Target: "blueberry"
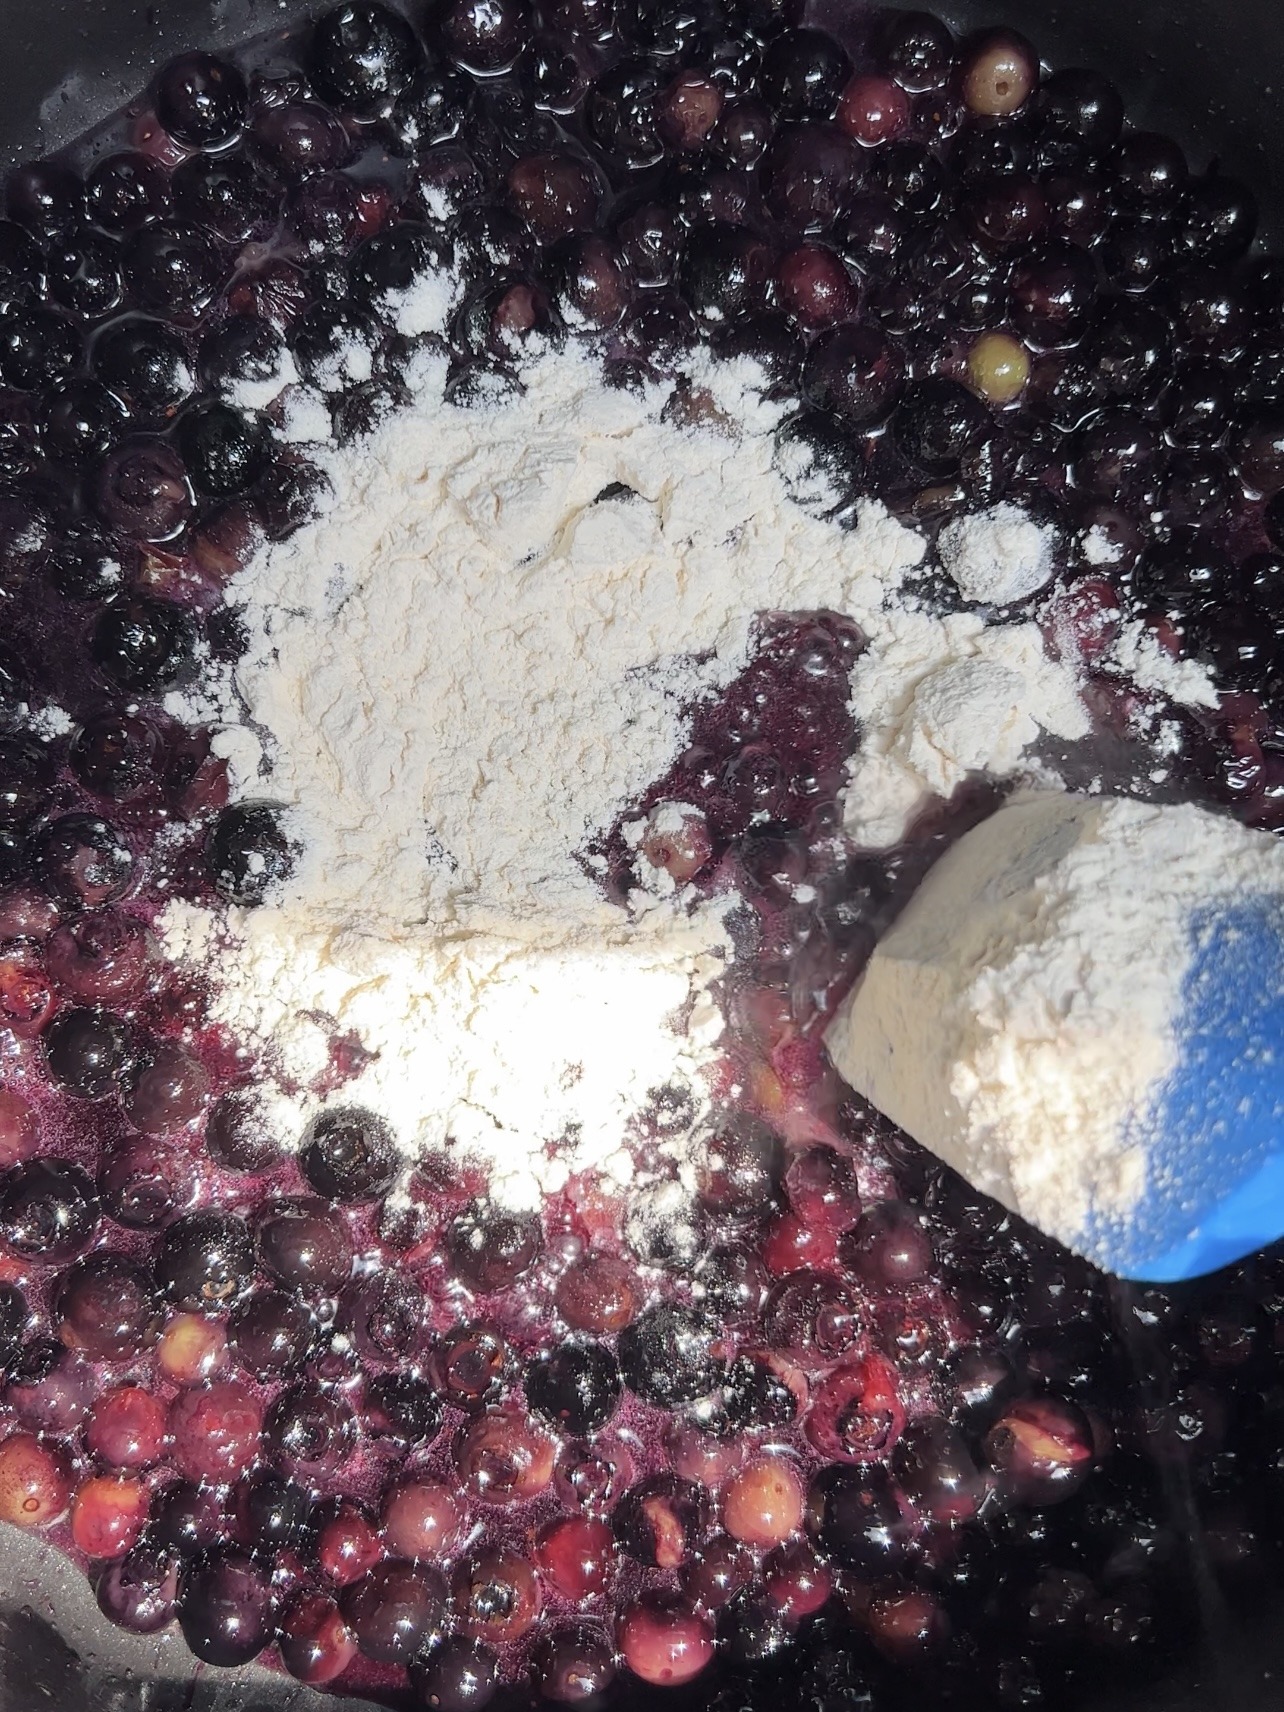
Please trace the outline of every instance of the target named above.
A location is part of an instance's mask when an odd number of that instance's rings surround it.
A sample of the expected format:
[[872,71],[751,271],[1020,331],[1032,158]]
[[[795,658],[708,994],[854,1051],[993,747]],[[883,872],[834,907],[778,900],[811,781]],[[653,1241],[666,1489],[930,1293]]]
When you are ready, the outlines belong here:
[[1115,178],[1121,202],[1127,206],[1163,209],[1173,205],[1186,187],[1189,175],[1186,161],[1181,149],[1172,139],[1157,133],[1134,131],[1124,138],[1116,155]]
[[907,390],[891,417],[891,433],[899,449],[908,461],[928,476],[945,477],[956,472],[964,455],[978,445],[990,433],[990,417],[982,404],[958,383],[941,378],[925,380]]
[[246,1221],[230,1213],[209,1210],[182,1216],[171,1223],[162,1234],[155,1254],[154,1269],[158,1285],[171,1306],[187,1310],[212,1310],[228,1307],[248,1286],[255,1269],[254,1246]]
[[1192,181],[1184,199],[1179,218],[1179,241],[1185,252],[1201,263],[1221,264],[1234,261],[1248,250],[1256,231],[1258,216],[1257,201],[1250,189],[1236,179],[1214,174]]
[[901,1515],[894,1488],[886,1469],[879,1465],[863,1468],[837,1464],[820,1471],[808,1494],[807,1527],[818,1545],[836,1562],[862,1576],[892,1573],[904,1559],[908,1529]]
[[803,411],[784,420],[775,433],[775,463],[793,502],[820,516],[831,516],[852,498],[863,483],[863,464],[859,443],[834,419],[817,411]]
[[240,243],[257,234],[263,235],[276,223],[277,199],[271,187],[242,153],[227,156],[197,156],[181,164],[173,173],[172,184],[177,212],[195,226],[204,228],[226,242]]
[[538,1215],[511,1212],[485,1201],[476,1201],[452,1221],[446,1232],[445,1249],[457,1277],[469,1288],[483,1293],[505,1289],[534,1264],[543,1251],[543,1237]]
[[215,1162],[227,1169],[240,1172],[257,1173],[267,1169],[279,1156],[279,1149],[268,1127],[261,1104],[249,1092],[233,1089],[221,1096],[212,1107],[206,1125],[205,1148]]
[[367,1433],[407,1447],[429,1443],[440,1433],[443,1420],[442,1406],[434,1390],[426,1381],[411,1374],[398,1372],[379,1375],[367,1385],[363,1407],[363,1416]]
[[98,317],[108,312],[119,302],[122,290],[121,266],[119,248],[113,239],[91,230],[76,230],[51,244],[46,257],[46,272],[50,294],[60,306],[86,318]]
[[925,11],[892,12],[876,40],[876,63],[909,93],[916,94],[939,88],[945,81],[953,67],[955,46],[951,32],[941,20]]
[[287,877],[293,867],[294,849],[282,828],[280,809],[269,803],[241,803],[223,810],[206,843],[206,864],[216,891],[230,902],[242,905],[261,904],[268,891]]
[[25,821],[43,807],[56,775],[56,762],[49,748],[26,733],[0,735],[0,823],[9,824]]
[[611,1514],[611,1527],[622,1550],[648,1568],[677,1569],[699,1541],[707,1524],[701,1490],[694,1483],[664,1472],[646,1479],[626,1492]]
[[1222,364],[1195,359],[1178,365],[1158,401],[1158,414],[1171,440],[1178,446],[1189,447],[1210,444],[1220,438],[1229,424],[1237,400],[1233,378]]
[[895,401],[903,382],[903,361],[898,350],[874,329],[846,324],[822,332],[809,349],[802,373],[802,393],[807,404],[853,423],[873,422],[882,417]]
[[191,225],[169,222],[146,226],[134,236],[125,254],[125,272],[133,294],[143,308],[165,317],[195,318],[207,308],[214,296],[224,270],[216,248],[204,233]]
[[0,378],[8,385],[22,391],[33,390],[58,379],[78,364],[81,357],[80,339],[71,323],[53,311],[38,307],[26,308],[12,307],[0,314]]
[[359,1108],[343,1108],[324,1113],[312,1122],[300,1148],[299,1162],[304,1177],[317,1193],[329,1199],[347,1203],[380,1198],[394,1184],[398,1169],[398,1158],[391,1133],[377,1116]]
[[276,1631],[276,1601],[268,1569],[240,1550],[222,1546],[183,1569],[177,1606],[181,1631],[189,1650],[200,1660],[213,1666],[228,1667],[249,1663],[273,1638]]
[[407,20],[382,5],[351,0],[323,15],[313,29],[307,51],[307,66],[320,91],[328,98],[364,119],[386,116],[411,85],[423,59],[422,47]]
[[44,395],[40,405],[39,422],[44,445],[52,456],[75,465],[89,464],[101,458],[119,441],[128,425],[128,413],[124,404],[100,382],[92,379],[71,379],[61,383]]
[[81,1099],[94,1100],[105,1098],[122,1084],[133,1064],[134,1050],[131,1033],[123,1019],[110,1012],[86,1008],[73,1008],[60,1012],[46,1028],[43,1045],[49,1072],[55,1084]]
[[[491,1703],[500,1683],[499,1661],[494,1652],[482,1643],[461,1635],[448,1638],[420,1655],[410,1664],[410,1680],[422,1704],[446,1712],[479,1712]],[[560,1697],[573,1704],[576,1697],[584,1698],[581,1689],[592,1677],[581,1671],[574,1676],[570,1692]]]
[[859,168],[855,145],[836,128],[826,125],[797,125],[783,127],[766,151],[761,168],[762,191],[769,210],[783,223],[796,232],[828,231],[835,224],[857,183]]
[[91,814],[75,813],[59,817],[43,828],[35,840],[31,853],[32,873],[47,895],[69,908],[100,908],[119,899],[127,890],[133,876],[134,861],[126,843],[108,822]]
[[257,1220],[258,1250],[262,1266],[286,1287],[306,1293],[336,1294],[349,1279],[353,1261],[353,1250],[348,1228],[339,1209],[325,1202],[311,1199],[297,1199],[269,1203]]
[[414,154],[458,134],[470,109],[473,86],[468,76],[445,66],[422,69],[394,105],[388,121],[388,128],[394,140],[409,153]]
[[230,1317],[228,1331],[229,1342],[239,1363],[257,1378],[274,1380],[299,1370],[316,1348],[320,1335],[320,1326],[309,1308],[295,1297],[281,1290],[267,1289],[254,1292],[238,1301]]
[[1060,137],[1072,139],[1096,154],[1111,148],[1119,139],[1124,115],[1123,101],[1116,87],[1106,78],[1091,69],[1070,68],[1053,73],[1041,86],[1037,99],[1037,113],[1042,128]]
[[623,1380],[630,1390],[662,1409],[689,1402],[713,1392],[722,1377],[725,1365],[717,1351],[717,1326],[699,1312],[676,1304],[662,1303],[644,1311],[618,1335],[618,1357]]
[[272,1553],[297,1550],[308,1542],[312,1533],[312,1498],[307,1490],[284,1476],[268,1470],[260,1470],[238,1483],[233,1499],[240,1540],[252,1550]]
[[405,292],[429,272],[441,271],[450,264],[449,248],[426,227],[406,222],[399,224],[364,241],[354,252],[348,265],[353,298],[367,307],[377,309],[387,294]]
[[77,175],[68,166],[52,161],[34,161],[14,168],[7,177],[6,186],[7,213],[10,220],[25,228],[41,241],[57,238],[74,226],[82,216],[84,201],[83,185]]
[[237,135],[244,123],[248,97],[244,79],[235,67],[205,52],[191,52],[171,60],[159,74],[156,86],[156,112],[162,126],[178,141],[198,149],[223,145]]
[[286,347],[280,333],[271,323],[253,316],[233,316],[207,334],[201,343],[198,360],[201,376],[207,386],[216,391],[235,387],[243,383],[271,383],[280,374]]
[[786,121],[831,118],[853,67],[841,44],[822,30],[805,28],[783,31],[770,42],[763,55],[760,76],[760,91],[778,115]]
[[205,493],[221,497],[244,491],[258,480],[272,457],[272,442],[265,420],[257,414],[242,412],[225,403],[209,401],[194,407],[179,420],[178,438],[187,470],[196,488]]
[[764,243],[745,230],[719,221],[699,227],[689,235],[680,263],[679,282],[682,293],[698,320],[710,327],[725,325],[761,306],[771,271],[772,253]]
[[261,109],[254,118],[252,134],[254,154],[274,172],[288,178],[300,178],[343,166],[351,155],[352,143],[343,125],[333,113],[316,102],[292,102]]
[[644,167],[660,159],[663,152],[657,125],[657,112],[662,83],[661,74],[652,62],[629,59],[617,64],[597,80],[588,98],[586,113],[589,130],[595,142],[609,155],[613,155],[629,167]]
[[0,220],[0,304],[36,301],[44,292],[43,256],[30,234],[11,221]]
[[140,595],[125,595],[109,604],[92,633],[91,656],[107,677],[122,690],[147,694],[177,681],[192,659],[196,644],[196,626],[187,612],[171,603]]
[[450,57],[461,67],[476,74],[489,75],[509,69],[516,62],[529,42],[531,30],[530,8],[526,0],[445,0],[438,17],[438,27]]
[[[321,303],[302,316],[290,333],[290,345],[301,375],[313,384],[329,392],[338,392],[354,382],[367,379],[381,341],[381,329],[375,317],[365,309],[355,306]],[[358,374],[353,365],[356,351],[363,371]]]
[[525,1391],[529,1407],[572,1435],[583,1436],[601,1429],[615,1412],[621,1393],[621,1382],[616,1359],[604,1345],[593,1343],[567,1343],[530,1365],[525,1376]]
[[65,1161],[36,1159],[16,1167],[0,1183],[0,1241],[24,1259],[49,1262],[69,1259],[87,1247],[99,1225],[99,1208],[92,1182],[80,1168]]
[[107,231],[120,234],[129,233],[150,222],[164,217],[169,207],[169,184],[164,169],[154,157],[131,151],[109,155],[92,169],[86,183],[86,200],[89,216],[95,225]]
[[160,322],[131,316],[111,324],[96,337],[91,354],[92,371],[104,385],[139,411],[150,413],[168,412],[190,394],[195,383],[185,346],[176,333]]

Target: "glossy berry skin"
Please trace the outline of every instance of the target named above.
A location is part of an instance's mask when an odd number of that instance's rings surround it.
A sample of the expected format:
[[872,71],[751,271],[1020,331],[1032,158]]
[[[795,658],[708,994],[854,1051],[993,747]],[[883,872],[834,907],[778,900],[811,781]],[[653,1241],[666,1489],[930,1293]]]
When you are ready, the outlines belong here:
[[701,1616],[657,1600],[643,1598],[626,1608],[617,1627],[617,1644],[627,1667],[644,1682],[659,1687],[676,1687],[691,1681],[706,1668],[713,1658],[715,1638],[712,1626]]
[[422,1702],[437,1712],[479,1712],[493,1701],[500,1684],[499,1662],[493,1650],[482,1643],[463,1636],[451,1636],[410,1663],[410,1679]]
[[514,1504],[536,1496],[547,1489],[553,1478],[557,1445],[550,1435],[515,1409],[493,1409],[479,1416],[463,1429],[455,1444],[455,1465],[464,1489],[472,1498],[498,1505]]
[[226,1548],[214,1551],[183,1571],[177,1610],[184,1640],[196,1658],[221,1668],[243,1664],[256,1656],[273,1638],[276,1617],[275,1598],[267,1574],[250,1556],[238,1550]]
[[921,382],[906,392],[892,417],[891,432],[902,453],[927,476],[943,476],[955,473],[964,454],[975,447],[989,432],[989,417],[983,406],[957,383],[940,378]]
[[261,1403],[247,1386],[236,1380],[221,1380],[179,1393],[170,1405],[168,1427],[172,1442],[172,1460],[182,1476],[189,1481],[226,1484],[252,1464],[260,1448],[263,1414]]
[[907,11],[890,14],[876,42],[876,57],[881,68],[890,74],[901,87],[911,94],[920,94],[939,87],[945,81],[953,62],[955,45],[949,30],[940,19],[929,13],[918,11]]
[[329,1294],[336,1293],[350,1277],[353,1260],[353,1243],[340,1213],[321,1201],[300,1199],[268,1203],[256,1220],[257,1253],[261,1265],[288,1289]]
[[414,32],[402,16],[379,4],[353,0],[328,11],[314,27],[308,49],[308,68],[323,94],[367,120],[388,114],[399,97],[409,90],[423,54]]
[[443,1632],[448,1599],[445,1584],[436,1569],[391,1558],[375,1566],[365,1576],[346,1587],[340,1597],[340,1608],[364,1656],[379,1663],[404,1666]]
[[270,803],[239,803],[222,811],[207,840],[206,859],[212,882],[220,895],[233,904],[252,905],[261,903],[271,888],[288,874],[293,864],[293,849],[282,828],[280,811]]
[[153,1281],[141,1268],[119,1256],[101,1253],[79,1263],[63,1275],[55,1308],[55,1323],[58,1334],[67,1347],[97,1360],[118,1361],[137,1356],[160,1332],[161,1312]]
[[0,1184],[0,1242],[17,1255],[30,1260],[55,1261],[70,1259],[90,1243],[98,1224],[99,1210],[91,1179],[78,1167],[67,1162],[35,1159],[16,1167]]
[[97,381],[85,379],[73,379],[62,383],[45,394],[41,401],[39,422],[44,444],[54,456],[74,465],[88,465],[103,457],[124,435],[128,422],[128,413],[124,404]]
[[47,1446],[30,1434],[18,1431],[0,1441],[0,1520],[23,1529],[42,1527],[56,1520],[66,1509],[70,1493],[69,1473],[65,1456],[55,1447]]
[[174,139],[194,148],[209,148],[228,143],[239,131],[244,121],[247,102],[246,84],[238,69],[208,53],[192,52],[170,61],[157,76],[156,109],[160,122]]
[[299,1156],[301,1169],[310,1186],[322,1197],[347,1203],[375,1199],[391,1188],[399,1166],[390,1131],[373,1113],[353,1108],[329,1112],[313,1121]]
[[153,157],[139,152],[126,151],[108,156],[94,166],[86,179],[86,204],[93,224],[110,232],[122,235],[133,231],[152,220],[163,218],[168,209],[169,195],[165,171]]
[[220,497],[238,493],[253,485],[266,468],[272,451],[265,421],[220,403],[208,403],[185,415],[179,426],[179,441],[189,478],[201,492]]
[[800,29],[777,34],[764,53],[760,77],[761,93],[780,118],[787,121],[831,118],[852,69],[847,53],[836,40],[820,30]]
[[[165,442],[140,438],[128,442],[105,458],[96,478],[95,497],[97,513],[107,526],[140,541],[161,542],[172,539],[187,523],[194,507],[188,472],[179,454]],[[157,603],[148,603],[140,609],[151,610]]]
[[157,1281],[167,1300],[175,1307],[189,1310],[202,1309],[207,1311],[229,1306],[246,1288],[254,1270],[254,1249],[249,1229],[244,1220],[232,1214],[210,1210],[186,1215],[166,1227],[157,1249],[154,1265]]
[[716,1351],[716,1326],[695,1311],[670,1304],[660,1304],[643,1312],[619,1336],[618,1357],[625,1386],[661,1408],[692,1401],[711,1391],[721,1375],[722,1363]]
[[121,266],[118,248],[112,239],[90,231],[71,233],[51,247],[46,260],[47,277],[51,296],[62,307],[79,316],[93,318],[106,314],[120,302],[122,288]]
[[533,1409],[568,1432],[581,1435],[597,1430],[613,1415],[622,1388],[615,1359],[604,1346],[592,1344],[566,1344],[528,1369],[525,1382],[527,1399]]
[[190,223],[175,221],[146,226],[136,234],[125,251],[125,278],[137,303],[143,310],[161,317],[188,321],[196,318],[210,305],[222,277],[223,265],[212,239]]
[[144,1635],[156,1633],[172,1621],[177,1609],[179,1567],[177,1557],[163,1548],[145,1542],[131,1549],[123,1558],[105,1565],[97,1578],[95,1596],[100,1610],[114,1624],[133,1633]]
[[308,1594],[300,1597],[286,1612],[281,1621],[278,1645],[285,1668],[295,1679],[319,1687],[332,1681],[346,1670],[358,1653],[356,1640],[334,1601],[320,1595]]
[[114,321],[100,333],[92,345],[91,362],[95,375],[111,392],[144,412],[162,412],[179,403],[191,391],[194,379],[184,343],[164,322],[141,317],[130,317]]

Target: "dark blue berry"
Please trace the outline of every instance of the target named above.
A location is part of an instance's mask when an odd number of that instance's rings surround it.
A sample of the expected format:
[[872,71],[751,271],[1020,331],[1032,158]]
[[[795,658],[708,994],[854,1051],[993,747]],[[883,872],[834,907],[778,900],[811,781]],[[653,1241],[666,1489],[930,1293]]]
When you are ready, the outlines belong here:
[[380,1198],[392,1185],[398,1172],[398,1158],[390,1131],[374,1114],[359,1108],[342,1108],[324,1113],[314,1120],[304,1138],[299,1155],[300,1168],[309,1185],[324,1198],[348,1203]]
[[81,356],[80,340],[73,325],[56,312],[38,307],[12,307],[0,315],[0,380],[19,390],[34,390],[61,377],[78,364]]
[[911,387],[903,396],[891,418],[891,432],[898,448],[907,460],[926,475],[938,477],[955,474],[964,455],[975,448],[990,432],[990,418],[984,406],[958,383],[942,378],[933,378]]
[[94,815],[76,813],[60,816],[41,830],[34,842],[31,857],[33,875],[47,895],[70,908],[100,908],[119,899],[128,890],[133,874],[133,858],[122,838],[108,822]]
[[60,236],[72,228],[82,217],[84,202],[83,186],[74,171],[64,164],[52,161],[35,161],[18,166],[9,173],[6,183],[7,216],[43,242]]
[[116,306],[120,300],[122,289],[120,253],[115,240],[91,230],[78,230],[51,244],[46,257],[46,272],[50,294],[58,304],[76,314],[89,318],[101,316]]
[[41,399],[39,414],[39,425],[45,447],[53,457],[78,465],[89,464],[101,458],[119,441],[128,425],[128,413],[122,401],[98,381],[90,379],[72,379],[59,384]]
[[153,1264],[157,1283],[169,1304],[180,1309],[209,1311],[228,1307],[246,1290],[255,1270],[254,1245],[246,1221],[230,1213],[208,1210],[182,1216],[171,1223],[161,1235]]
[[564,1430],[579,1437],[597,1431],[609,1420],[618,1405],[622,1385],[616,1360],[605,1345],[568,1343],[530,1365],[525,1376],[525,1391],[529,1407]]
[[307,52],[307,65],[322,94],[366,120],[387,114],[410,87],[423,58],[421,44],[406,19],[382,5],[353,0],[326,13],[313,28]]
[[245,155],[238,152],[232,155],[196,156],[180,165],[173,174],[172,185],[177,212],[195,226],[205,228],[224,241],[238,243],[258,234],[263,235],[275,222],[277,210],[274,191]]
[[245,413],[225,403],[208,401],[185,413],[178,424],[178,439],[189,476],[199,491],[221,497],[241,492],[255,483],[267,467],[272,455],[272,442],[265,420],[256,414]]
[[476,1201],[452,1221],[446,1232],[445,1248],[456,1276],[469,1288],[484,1293],[505,1289],[533,1265],[543,1251],[543,1237],[538,1215],[511,1212],[486,1201]]
[[211,239],[191,225],[168,222],[142,228],[129,243],[125,259],[126,276],[133,294],[143,308],[165,317],[195,318],[211,303],[223,273],[223,264]]
[[285,343],[279,332],[271,323],[253,316],[233,316],[206,335],[201,344],[198,359],[201,376],[207,386],[215,390],[236,387],[245,382],[266,383],[275,380],[280,372],[285,350]]
[[367,1433],[406,1447],[429,1443],[440,1432],[443,1420],[442,1405],[431,1385],[411,1374],[397,1372],[380,1375],[370,1381],[366,1389],[362,1412]]
[[837,1464],[824,1469],[813,1483],[808,1496],[807,1526],[819,1546],[832,1560],[864,1577],[894,1572],[904,1560],[909,1529],[902,1516],[890,1476],[883,1466],[853,1467]]
[[92,169],[86,183],[86,199],[89,216],[95,225],[113,233],[127,234],[150,222],[164,217],[170,205],[169,184],[165,171],[155,158],[138,152],[122,152],[106,157]]
[[195,382],[184,343],[175,333],[161,322],[131,316],[107,326],[94,340],[90,364],[97,378],[109,389],[144,414],[168,412],[190,394]]
[[437,25],[450,56],[461,67],[476,74],[489,75],[508,69],[516,62],[529,42],[531,30],[530,8],[526,0],[446,0],[437,17]]
[[179,1623],[186,1645],[197,1658],[210,1665],[228,1667],[249,1663],[273,1638],[276,1630],[276,1601],[268,1568],[238,1549],[222,1547],[198,1559],[182,1571],[178,1604]]
[[238,1483],[233,1498],[238,1537],[249,1550],[265,1552],[296,1551],[308,1541],[311,1533],[312,1500],[307,1490],[283,1476],[268,1470],[260,1470]]
[[215,889],[230,902],[242,905],[260,904],[270,889],[290,874],[295,851],[282,828],[280,809],[268,803],[238,804],[223,810],[210,834],[206,849],[206,864]]
[[159,438],[136,438],[125,443],[103,460],[96,479],[94,493],[98,515],[108,527],[140,541],[167,541],[179,533],[191,517],[194,497],[186,469],[175,447]]
[[853,67],[842,45],[822,30],[805,28],[783,31],[770,42],[763,54],[760,75],[761,92],[777,114],[786,121],[831,118]]
[[662,1303],[644,1311],[618,1335],[618,1357],[622,1376],[629,1389],[649,1402],[664,1408],[691,1402],[712,1392],[721,1380],[725,1365],[718,1351],[717,1324],[695,1310],[672,1303]]
[[173,604],[138,595],[126,595],[111,603],[96,626],[91,643],[92,656],[105,675],[120,689],[147,694],[177,681],[194,656],[197,629],[189,614]]
[[160,72],[156,86],[156,112],[162,126],[174,139],[198,149],[226,144],[238,134],[244,124],[248,95],[244,79],[234,66],[205,52],[191,52],[171,60]]
[[88,1246],[99,1225],[99,1204],[90,1178],[78,1167],[65,1161],[36,1159],[18,1166],[0,1182],[0,1241],[24,1259],[47,1262],[69,1259]]

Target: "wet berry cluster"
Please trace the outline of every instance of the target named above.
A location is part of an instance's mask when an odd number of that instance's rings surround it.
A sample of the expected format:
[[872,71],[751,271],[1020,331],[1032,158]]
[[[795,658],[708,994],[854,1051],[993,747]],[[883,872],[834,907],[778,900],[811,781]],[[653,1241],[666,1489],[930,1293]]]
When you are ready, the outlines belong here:
[[[14,170],[0,227],[0,587],[10,619],[0,670],[0,1519],[46,1533],[85,1564],[107,1617],[140,1634],[177,1622],[197,1659],[223,1666],[263,1656],[297,1677],[459,1712],[491,1702],[596,1706],[690,1683],[679,1704],[853,1712],[926,1704],[1007,1709],[1072,1706],[1080,1682],[1151,1672],[1194,1635],[1212,1584],[1246,1610],[1266,1591],[1284,1531],[1278,1256],[1181,1292],[1115,1286],[1005,1216],[846,1095],[824,1060],[818,1030],[932,854],[988,805],[976,790],[887,856],[834,855],[855,629],[832,613],[784,619],[638,809],[687,804],[600,850],[620,891],[655,873],[743,897],[727,1001],[733,1036],[692,1204],[611,1206],[577,1183],[532,1217],[491,1206],[483,1182],[426,1159],[408,1186],[375,1115],[331,1111],[281,1160],[234,1048],[159,954],[151,920],[172,894],[253,905],[293,857],[270,803],[229,804],[223,763],[163,702],[239,646],[221,588],[257,547],[307,517],[321,479],[278,430],[289,367],[327,394],[340,440],[397,405],[410,345],[391,322],[388,296],[447,266],[465,283],[449,338],[454,398],[545,342],[596,340],[612,385],[680,373],[695,345],[756,358],[788,411],[778,434],[781,473],[841,529],[867,494],[923,527],[1008,498],[1059,529],[1057,583],[1036,610],[1053,646],[1080,654],[1109,756],[1169,710],[1100,665],[1124,616],[1142,614],[1168,649],[1212,661],[1227,691],[1216,713],[1184,720],[1183,791],[1209,794],[1263,825],[1279,819],[1284,698],[1284,263],[1248,256],[1256,215],[1243,185],[1192,171],[1169,139],[1126,129],[1117,91],[1092,71],[1041,73],[1031,46],[1005,30],[960,42],[926,13],[858,19],[841,40],[771,0],[441,0],[425,21],[357,0],[228,60],[193,51],[163,69],[144,100],[68,157]],[[659,1089],[642,1145],[685,1121],[680,1092]]]

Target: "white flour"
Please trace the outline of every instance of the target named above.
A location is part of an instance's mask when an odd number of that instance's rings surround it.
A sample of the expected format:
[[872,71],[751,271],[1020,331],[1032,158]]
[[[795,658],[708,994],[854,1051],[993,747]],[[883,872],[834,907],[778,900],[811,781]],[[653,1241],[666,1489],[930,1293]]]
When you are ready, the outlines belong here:
[[1032,623],[987,626],[979,614],[963,613],[940,617],[904,608],[887,613],[883,635],[853,667],[851,708],[861,733],[846,795],[845,828],[857,843],[878,847],[898,841],[916,812],[935,796],[946,796],[974,771],[1000,778],[1040,772],[1027,753],[1043,733],[1073,740],[1087,735],[1090,725],[1070,665],[1049,659],[1038,627]]
[[[679,428],[660,419],[667,391],[642,399],[603,386],[594,365],[564,355],[533,366],[521,394],[472,411],[443,404],[444,362],[426,352],[411,379],[417,403],[356,447],[321,454],[335,494],[323,517],[259,558],[228,590],[244,612],[250,645],[224,695],[227,727],[215,738],[239,796],[284,801],[303,856],[279,896],[220,925],[204,912],[174,905],[165,916],[169,950],[215,969],[214,1015],[239,1036],[259,1046],[289,1099],[281,1108],[287,1145],[319,1103],[366,1102],[388,1118],[407,1154],[447,1141],[490,1164],[496,1197],[525,1206],[578,1170],[629,1180],[629,1123],[655,1089],[676,1081],[701,1108],[700,1070],[722,1026],[707,991],[725,939],[717,913],[638,895],[631,915],[610,904],[575,853],[665,770],[684,743],[692,704],[725,686],[753,655],[759,611],[838,609],[874,622],[886,595],[921,556],[922,542],[871,505],[855,532],[841,533],[789,504],[771,462],[776,411],[758,403],[749,371],[710,374],[738,429],[711,402],[707,429]],[[372,1056],[353,1080],[327,1092],[331,1043],[354,1036]],[[318,415],[306,396],[289,407],[296,425]]]
[[1039,524],[1018,506],[1002,502],[985,511],[961,517],[944,527],[937,543],[942,564],[964,597],[981,605],[1005,605],[1024,600],[1044,587],[1052,576],[1055,532],[1050,526]]

